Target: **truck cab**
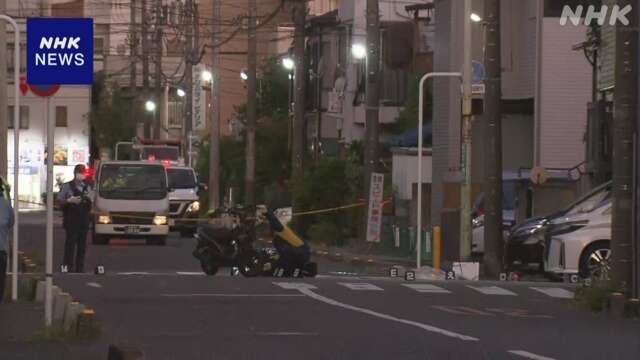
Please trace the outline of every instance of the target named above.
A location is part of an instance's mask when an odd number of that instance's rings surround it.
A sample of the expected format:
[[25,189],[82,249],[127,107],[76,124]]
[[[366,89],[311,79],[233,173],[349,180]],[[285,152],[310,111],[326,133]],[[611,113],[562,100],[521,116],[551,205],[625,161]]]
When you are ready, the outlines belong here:
[[198,197],[199,187],[195,172],[191,167],[177,166],[171,166],[167,168],[167,174],[169,186],[172,190],[169,195],[170,209],[170,218],[174,220],[170,231],[179,231],[183,237],[191,237],[195,233],[197,226],[196,218],[197,220],[200,209],[199,195]]
[[94,207],[94,219],[93,244],[107,244],[111,238],[143,238],[150,244],[164,245],[169,231],[169,190],[166,171],[164,166],[158,162],[140,161],[107,161],[101,162],[97,171]]

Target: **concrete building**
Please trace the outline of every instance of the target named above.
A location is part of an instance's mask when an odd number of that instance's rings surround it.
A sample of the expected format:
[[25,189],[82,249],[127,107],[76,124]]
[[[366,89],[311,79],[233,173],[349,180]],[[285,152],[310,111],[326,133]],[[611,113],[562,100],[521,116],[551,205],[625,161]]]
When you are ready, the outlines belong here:
[[[572,50],[573,45],[585,41],[586,26],[561,26],[559,20],[560,13],[554,10],[557,4],[552,1],[524,0],[502,0],[501,5],[502,83],[502,130],[504,171],[519,171],[539,166],[546,169],[550,180],[543,186],[532,186],[527,189],[533,200],[528,215],[548,213],[574,198],[579,189],[579,178],[584,169],[587,105],[591,97],[591,66],[581,52]],[[450,229],[457,233],[459,213],[460,155],[460,91],[459,80],[437,79],[434,83],[433,185],[432,189],[431,224],[450,225]],[[435,71],[461,71],[463,58],[463,29],[461,22],[470,20],[464,18],[463,1],[435,0]],[[480,192],[484,176],[483,161],[482,106],[481,97],[477,97],[476,104],[479,112],[475,117],[473,128],[472,175],[474,194]],[[472,59],[483,63],[483,23],[474,23]],[[473,11],[483,17],[484,1],[473,1]]]
[[[42,201],[41,194],[46,191],[46,119],[51,119],[55,124],[55,143],[50,153],[54,162],[55,183],[71,180],[73,168],[76,164],[89,164],[89,116],[91,100],[91,86],[77,85],[63,85],[54,95],[47,97],[38,96],[25,82],[26,64],[26,18],[43,16],[74,17],[89,16],[89,6],[82,1],[63,1],[7,0],[7,14],[18,21],[21,34],[21,63],[19,67],[21,78],[20,119],[16,120],[13,115],[14,93],[13,75],[15,66],[13,62],[13,29],[7,26],[8,60],[8,83],[7,87],[9,128],[7,133],[8,137],[8,181],[13,184],[14,164],[14,127],[19,126],[20,132],[19,155],[19,199],[24,202],[21,207],[33,206]],[[95,56],[94,69],[100,70],[103,66],[102,56]],[[96,25],[95,33],[99,33]]]

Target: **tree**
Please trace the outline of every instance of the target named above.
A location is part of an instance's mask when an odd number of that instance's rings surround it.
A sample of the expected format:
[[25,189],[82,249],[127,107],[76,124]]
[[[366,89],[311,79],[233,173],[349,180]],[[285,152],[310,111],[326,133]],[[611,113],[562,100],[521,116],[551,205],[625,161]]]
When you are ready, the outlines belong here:
[[[415,129],[417,126],[417,122],[419,106],[419,84],[421,76],[411,75],[408,84],[407,98],[404,107],[398,116],[395,123],[390,127],[390,131],[395,134],[401,134],[409,130]],[[428,84],[426,84],[424,110],[425,117],[423,120],[423,124],[431,121],[431,117],[433,105],[433,101],[432,92]]]
[[109,91],[105,86],[104,79],[100,79],[96,83],[94,94],[94,100],[89,118],[95,141],[97,147],[114,149],[117,142],[131,139],[135,134],[135,124],[131,121],[130,116],[131,111],[129,101],[125,98],[122,90],[115,84]]

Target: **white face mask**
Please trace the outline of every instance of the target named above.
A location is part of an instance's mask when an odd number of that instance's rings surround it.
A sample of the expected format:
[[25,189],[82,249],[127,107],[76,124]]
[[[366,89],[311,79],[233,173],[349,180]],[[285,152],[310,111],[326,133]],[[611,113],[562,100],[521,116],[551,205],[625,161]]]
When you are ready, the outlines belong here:
[[79,181],[83,181],[85,180],[85,176],[83,174],[79,173],[78,172],[75,176],[75,180]]

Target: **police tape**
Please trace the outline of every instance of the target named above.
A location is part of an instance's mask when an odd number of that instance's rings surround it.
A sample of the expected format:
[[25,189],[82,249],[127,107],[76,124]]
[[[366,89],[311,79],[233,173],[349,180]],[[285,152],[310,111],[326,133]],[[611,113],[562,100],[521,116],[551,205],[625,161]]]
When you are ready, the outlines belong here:
[[[292,217],[321,214],[326,213],[335,212],[348,209],[360,207],[366,205],[366,202],[356,202],[358,203],[349,204],[335,207],[320,209],[297,212],[292,214]],[[124,219],[147,220],[152,221],[156,216],[144,216],[127,213],[115,212],[109,213],[92,210],[91,214],[96,216],[105,215]],[[202,223],[206,223],[212,219],[209,217],[202,218],[198,217],[190,217],[174,218],[169,216],[168,218],[176,222],[192,222],[197,224]],[[43,206],[46,206],[46,203],[36,202],[31,201],[19,200],[20,203]],[[392,202],[392,198],[388,198],[381,203],[381,208]],[[257,217],[245,217],[245,220],[255,220]],[[54,209],[61,210],[60,206],[54,206]]]

